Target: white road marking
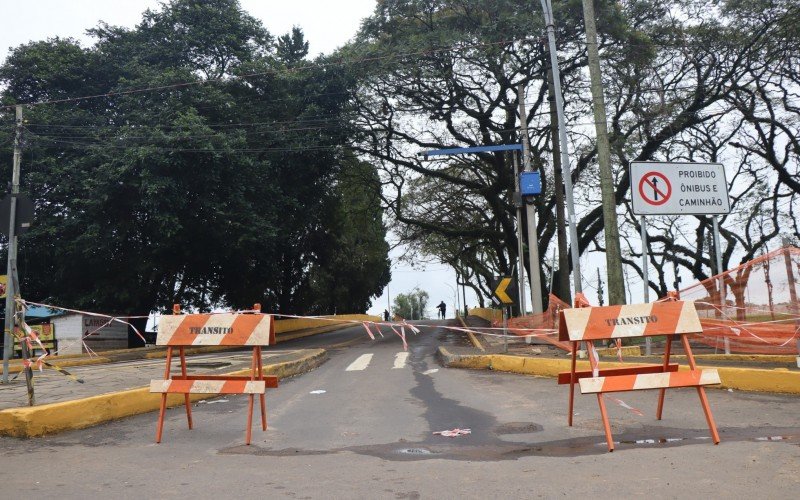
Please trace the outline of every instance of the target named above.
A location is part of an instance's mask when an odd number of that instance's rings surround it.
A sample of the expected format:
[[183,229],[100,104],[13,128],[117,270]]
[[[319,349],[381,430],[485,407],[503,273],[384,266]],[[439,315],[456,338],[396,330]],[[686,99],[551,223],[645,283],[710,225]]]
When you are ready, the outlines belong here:
[[429,375],[437,372],[440,370],[437,368],[433,369],[430,369],[423,372],[421,373],[424,375]]
[[405,367],[409,354],[408,352],[400,352],[395,355],[394,365],[393,365],[392,369],[401,369]]
[[368,353],[370,354],[364,354],[360,356],[346,368],[346,371],[359,371],[363,370],[367,368],[374,354]]

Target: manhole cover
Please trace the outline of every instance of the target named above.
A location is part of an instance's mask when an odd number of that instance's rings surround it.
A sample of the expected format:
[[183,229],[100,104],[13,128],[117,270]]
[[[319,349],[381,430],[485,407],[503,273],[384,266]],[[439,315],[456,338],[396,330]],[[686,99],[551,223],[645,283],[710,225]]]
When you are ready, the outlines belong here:
[[431,454],[433,453],[429,450],[422,448],[404,448],[406,449],[402,449],[398,450],[398,453],[404,454],[419,455],[424,455]]

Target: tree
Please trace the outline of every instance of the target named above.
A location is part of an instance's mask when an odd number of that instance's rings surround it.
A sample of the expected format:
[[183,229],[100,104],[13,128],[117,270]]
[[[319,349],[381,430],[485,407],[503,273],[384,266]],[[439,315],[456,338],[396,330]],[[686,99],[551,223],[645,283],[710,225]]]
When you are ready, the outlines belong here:
[[[384,202],[401,242],[414,251],[457,267],[462,276],[473,276],[473,286],[487,295],[491,276],[509,273],[517,257],[511,159],[496,152],[432,161],[416,156],[420,151],[449,147],[519,143],[515,88],[520,82],[528,88],[529,126],[534,164],[542,173],[543,195],[536,199],[540,255],[546,255],[556,232],[556,187],[550,159],[553,146],[548,121],[545,54],[539,40],[529,36],[543,31],[541,16],[526,2],[511,0],[496,2],[467,1],[417,2],[411,0],[381,3],[363,25],[355,42],[343,51],[343,55],[379,60],[361,71],[356,103],[362,134],[356,148],[382,169]],[[765,112],[751,114],[757,148],[738,140],[745,129],[731,99],[738,94],[746,109],[748,96],[767,75],[788,83],[796,72],[797,46],[785,32],[793,28],[790,2],[726,2],[722,9],[709,9],[707,2],[692,0],[669,5],[646,0],[625,2],[596,1],[599,49],[604,67],[603,83],[608,111],[615,202],[619,210],[629,210],[629,162],[638,160],[727,161],[738,210],[757,203],[749,163],[728,160],[737,148],[748,151],[750,161],[775,150],[759,136],[775,137],[775,146],[792,145],[778,155],[774,168],[783,185],[790,189],[797,162],[790,130],[796,130],[789,112],[773,122],[766,103],[782,94],[792,103],[788,92],[754,91]],[[592,123],[579,2],[555,5],[569,136],[574,159],[571,174],[575,190],[579,253],[606,251],[601,235],[605,224],[597,187],[596,143],[582,131]],[[681,224],[698,238],[685,248],[672,242],[663,256],[701,279],[709,275],[711,262],[701,245],[710,227],[710,219],[700,217]],[[748,246],[753,233],[742,234],[733,217],[723,220],[723,263],[759,252],[759,240]],[[640,250],[630,244],[624,263],[641,273],[634,259]],[[638,223],[629,215],[619,231],[633,235]],[[766,3],[770,6],[753,21],[737,11],[758,12]],[[542,273],[554,272],[545,263]]]
[[370,297],[378,296],[391,279],[390,271],[391,263],[388,257],[389,246],[386,240],[386,229],[382,219],[383,212],[380,205],[380,184],[375,168],[369,164],[348,156],[337,177],[335,195],[331,200],[331,206],[326,209],[326,226],[320,259],[311,270],[310,291],[314,301],[312,312],[344,311],[351,312],[365,312],[371,305]]
[[426,313],[429,297],[428,293],[415,287],[412,291],[406,294],[401,293],[396,296],[394,300],[393,310],[395,315],[405,319],[415,320],[422,319],[427,319]]
[[[298,313],[355,307],[361,311],[388,279],[385,250],[379,207],[355,197],[339,168],[352,161],[342,154],[351,132],[345,113],[352,80],[346,73],[326,70],[327,60],[306,61],[290,72],[271,36],[233,0],[174,0],[157,11],[147,11],[141,24],[131,30],[102,24],[92,31],[97,43],[85,49],[72,40],[55,39],[16,47],[0,71],[3,104],[63,101],[26,107],[25,153],[22,187],[31,193],[36,205],[35,225],[21,241],[21,280],[26,297],[89,310],[145,314],[177,302],[205,310],[215,307],[248,307],[259,301],[267,311]],[[352,227],[364,228],[364,241],[354,250],[365,257],[362,283],[348,283],[335,301],[328,301],[329,290],[310,286],[314,270],[346,253]],[[304,57],[302,31],[292,30],[293,63]],[[349,209],[351,204],[373,212],[360,219]],[[5,147],[0,160],[10,162],[10,148]],[[7,108],[0,116],[0,123],[11,118]],[[349,224],[331,218],[348,217]]]

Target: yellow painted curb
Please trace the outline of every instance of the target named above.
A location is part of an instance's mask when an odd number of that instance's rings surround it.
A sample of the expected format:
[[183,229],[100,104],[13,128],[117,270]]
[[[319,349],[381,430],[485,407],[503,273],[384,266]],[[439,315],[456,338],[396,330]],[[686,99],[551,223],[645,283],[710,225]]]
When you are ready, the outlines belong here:
[[[497,354],[457,355],[450,353],[445,347],[439,347],[439,353],[446,366],[451,367],[475,369],[486,369],[544,377],[556,377],[559,373],[570,371],[571,359],[543,358]],[[735,389],[745,391],[800,394],[800,372],[782,369],[739,368],[703,366],[705,368],[717,368],[722,384],[714,387]],[[638,363],[602,362],[603,367],[627,367],[641,365]],[[577,370],[590,370],[589,361],[577,361]],[[688,370],[688,366],[680,366],[680,371]]]
[[[621,351],[623,356],[641,356],[641,351],[640,346],[622,346]],[[618,354],[617,347],[611,347],[607,348],[596,349],[600,356],[612,356],[616,357]]]
[[502,311],[498,309],[484,308],[471,308],[467,311],[469,315],[476,316],[491,322],[498,321],[502,321]]
[[[116,392],[69,401],[30,407],[13,408],[0,411],[0,435],[19,437],[33,437],[65,431],[85,428],[101,423],[156,410],[160,407],[160,394],[150,393],[148,387]],[[322,349],[313,349],[311,353],[299,359],[264,366],[264,373],[284,378],[302,373],[317,367],[327,359],[327,352]],[[185,398],[180,394],[170,394],[167,400],[170,407],[182,405]],[[213,398],[215,395],[194,394],[189,396],[191,401]],[[250,375],[250,369],[228,373],[228,375]]]
[[[695,354],[694,357],[698,360],[741,361],[763,363],[783,363],[795,365],[797,356],[793,355],[766,355],[744,354],[732,354],[728,355],[722,354]],[[685,355],[675,355],[671,357],[678,359],[685,359]]]

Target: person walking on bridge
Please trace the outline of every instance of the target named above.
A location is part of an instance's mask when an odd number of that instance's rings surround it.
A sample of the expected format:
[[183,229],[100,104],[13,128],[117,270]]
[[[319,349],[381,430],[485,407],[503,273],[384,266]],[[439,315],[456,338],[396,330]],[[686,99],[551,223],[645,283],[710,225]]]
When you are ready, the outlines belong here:
[[437,309],[439,309],[439,316],[441,319],[445,319],[446,313],[446,305],[444,301],[441,301],[439,305],[438,304]]

